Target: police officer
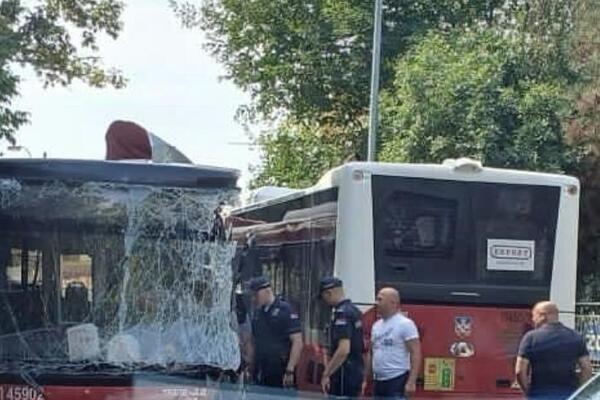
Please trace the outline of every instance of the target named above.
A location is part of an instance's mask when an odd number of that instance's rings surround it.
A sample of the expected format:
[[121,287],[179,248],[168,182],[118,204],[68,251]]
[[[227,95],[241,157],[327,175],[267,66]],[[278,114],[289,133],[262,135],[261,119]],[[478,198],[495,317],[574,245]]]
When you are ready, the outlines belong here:
[[320,297],[327,304],[332,307],[332,317],[329,329],[329,358],[322,376],[321,383],[323,392],[337,396],[356,397],[360,395],[363,376],[363,335],[360,310],[349,300],[345,298],[342,281],[334,277],[325,277],[320,282]]
[[295,375],[295,368],[300,358],[303,343],[299,318],[297,313],[293,311],[290,304],[275,296],[268,280],[263,277],[252,278],[249,284],[249,288],[253,294],[253,300],[256,307],[252,320],[253,354],[253,371],[258,383],[262,385],[274,387],[289,387],[294,385]]

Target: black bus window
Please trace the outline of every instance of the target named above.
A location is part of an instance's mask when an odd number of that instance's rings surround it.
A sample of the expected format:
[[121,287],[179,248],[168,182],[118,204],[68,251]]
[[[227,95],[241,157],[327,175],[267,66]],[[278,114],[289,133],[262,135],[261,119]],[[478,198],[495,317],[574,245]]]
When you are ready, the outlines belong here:
[[68,255],[60,255],[60,276],[62,305],[61,309],[63,322],[82,322],[88,317],[92,298],[92,291],[93,287],[92,280],[92,260],[90,256],[84,254]]
[[37,286],[41,285],[42,270],[41,266],[42,260],[42,252],[35,250],[31,250],[16,248],[11,248],[10,253],[9,261],[6,267],[6,281],[7,285],[6,289],[11,290],[24,290],[31,286]]
[[[539,186],[498,185],[480,184],[473,187],[473,215],[477,240],[477,278],[492,283],[515,285],[546,285],[549,281],[552,268],[555,232],[559,195],[558,188]],[[515,250],[522,248],[530,252],[529,259],[519,263],[510,261],[505,268],[490,263],[490,252],[499,246],[499,251]]]
[[279,295],[284,293],[284,275],[282,266],[280,260],[276,259],[270,259],[262,262],[262,275],[266,277],[270,281],[274,294]]
[[381,236],[384,250],[387,254],[399,256],[446,257],[451,255],[454,247],[457,206],[457,201],[400,191],[395,191],[385,200],[385,207],[381,208],[381,216],[384,228]]
[[0,246],[0,290],[6,290],[8,286],[8,278],[7,269],[11,263],[11,251],[10,246],[3,242]]
[[335,239],[333,238],[323,239],[316,243],[312,256],[312,263],[313,267],[309,272],[309,288],[307,296],[307,300],[310,308],[310,321],[306,321],[309,326],[307,338],[307,342],[318,344],[322,346],[327,346],[327,338],[326,329],[330,321],[331,309],[320,299],[319,292],[319,283],[321,278],[325,276],[329,276],[333,274],[335,254]]
[[302,324],[304,324],[308,316],[306,314],[308,310],[306,302],[307,296],[307,272],[310,266],[307,261],[306,252],[306,245],[302,243],[298,244],[290,244],[283,247],[281,252],[282,256],[282,263],[285,273],[285,285],[283,293],[286,300],[291,304],[295,311],[299,314]]

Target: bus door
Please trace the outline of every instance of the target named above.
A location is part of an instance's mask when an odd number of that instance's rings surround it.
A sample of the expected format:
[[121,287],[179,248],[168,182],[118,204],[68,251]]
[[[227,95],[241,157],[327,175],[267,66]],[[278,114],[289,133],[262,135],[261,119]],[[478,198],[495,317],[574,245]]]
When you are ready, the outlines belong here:
[[293,306],[298,313],[301,321],[304,344],[302,356],[296,372],[297,385],[300,390],[320,391],[320,378],[323,371],[324,351],[326,344],[326,328],[330,318],[330,311],[318,298],[319,281],[324,276],[333,274],[337,217],[337,189],[333,188],[255,210],[245,213],[235,214],[233,218],[257,221],[255,225],[233,228],[233,238],[253,237],[257,255],[256,262],[249,261],[242,264],[240,275],[247,279],[249,274],[247,270],[251,269],[253,275],[266,275],[270,280],[276,295],[280,295]]

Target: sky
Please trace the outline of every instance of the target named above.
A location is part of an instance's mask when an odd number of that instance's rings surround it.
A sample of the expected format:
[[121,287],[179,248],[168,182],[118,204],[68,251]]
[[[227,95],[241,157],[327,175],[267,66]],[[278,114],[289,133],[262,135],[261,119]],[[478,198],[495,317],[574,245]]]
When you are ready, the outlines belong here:
[[[106,65],[119,68],[129,81],[125,89],[92,89],[78,82],[67,88],[59,87],[44,89],[40,80],[26,71],[20,86],[20,98],[14,103],[17,108],[31,113],[31,123],[21,128],[17,136],[18,144],[27,148],[35,158],[44,154],[54,158],[103,159],[105,155],[104,135],[111,121],[118,119],[135,121],[179,149],[197,164],[236,168],[242,172],[241,187],[249,180],[248,166],[258,161],[258,150],[245,145],[249,140],[242,126],[233,120],[237,106],[248,103],[249,97],[230,82],[219,79],[226,71],[202,48],[203,36],[201,31],[182,28],[166,0],[128,0],[123,17],[124,26],[118,40],[102,39],[100,54]],[[18,155],[14,150],[6,154]]]

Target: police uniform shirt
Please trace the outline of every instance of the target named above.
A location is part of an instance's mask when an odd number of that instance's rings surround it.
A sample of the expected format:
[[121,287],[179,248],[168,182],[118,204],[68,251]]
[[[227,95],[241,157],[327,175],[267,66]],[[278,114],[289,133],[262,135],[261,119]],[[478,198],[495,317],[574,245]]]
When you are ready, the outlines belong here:
[[333,308],[332,319],[330,329],[330,355],[333,355],[339,345],[340,340],[345,339],[350,339],[350,353],[346,363],[350,361],[354,364],[362,368],[363,358],[362,360],[363,346],[363,337],[361,317],[362,313],[350,300],[346,299]]
[[255,342],[256,350],[256,358],[259,363],[275,358],[287,361],[290,349],[290,335],[301,332],[300,320],[297,313],[293,311],[290,304],[278,298],[270,305],[262,307],[254,313],[252,324],[252,330]]

